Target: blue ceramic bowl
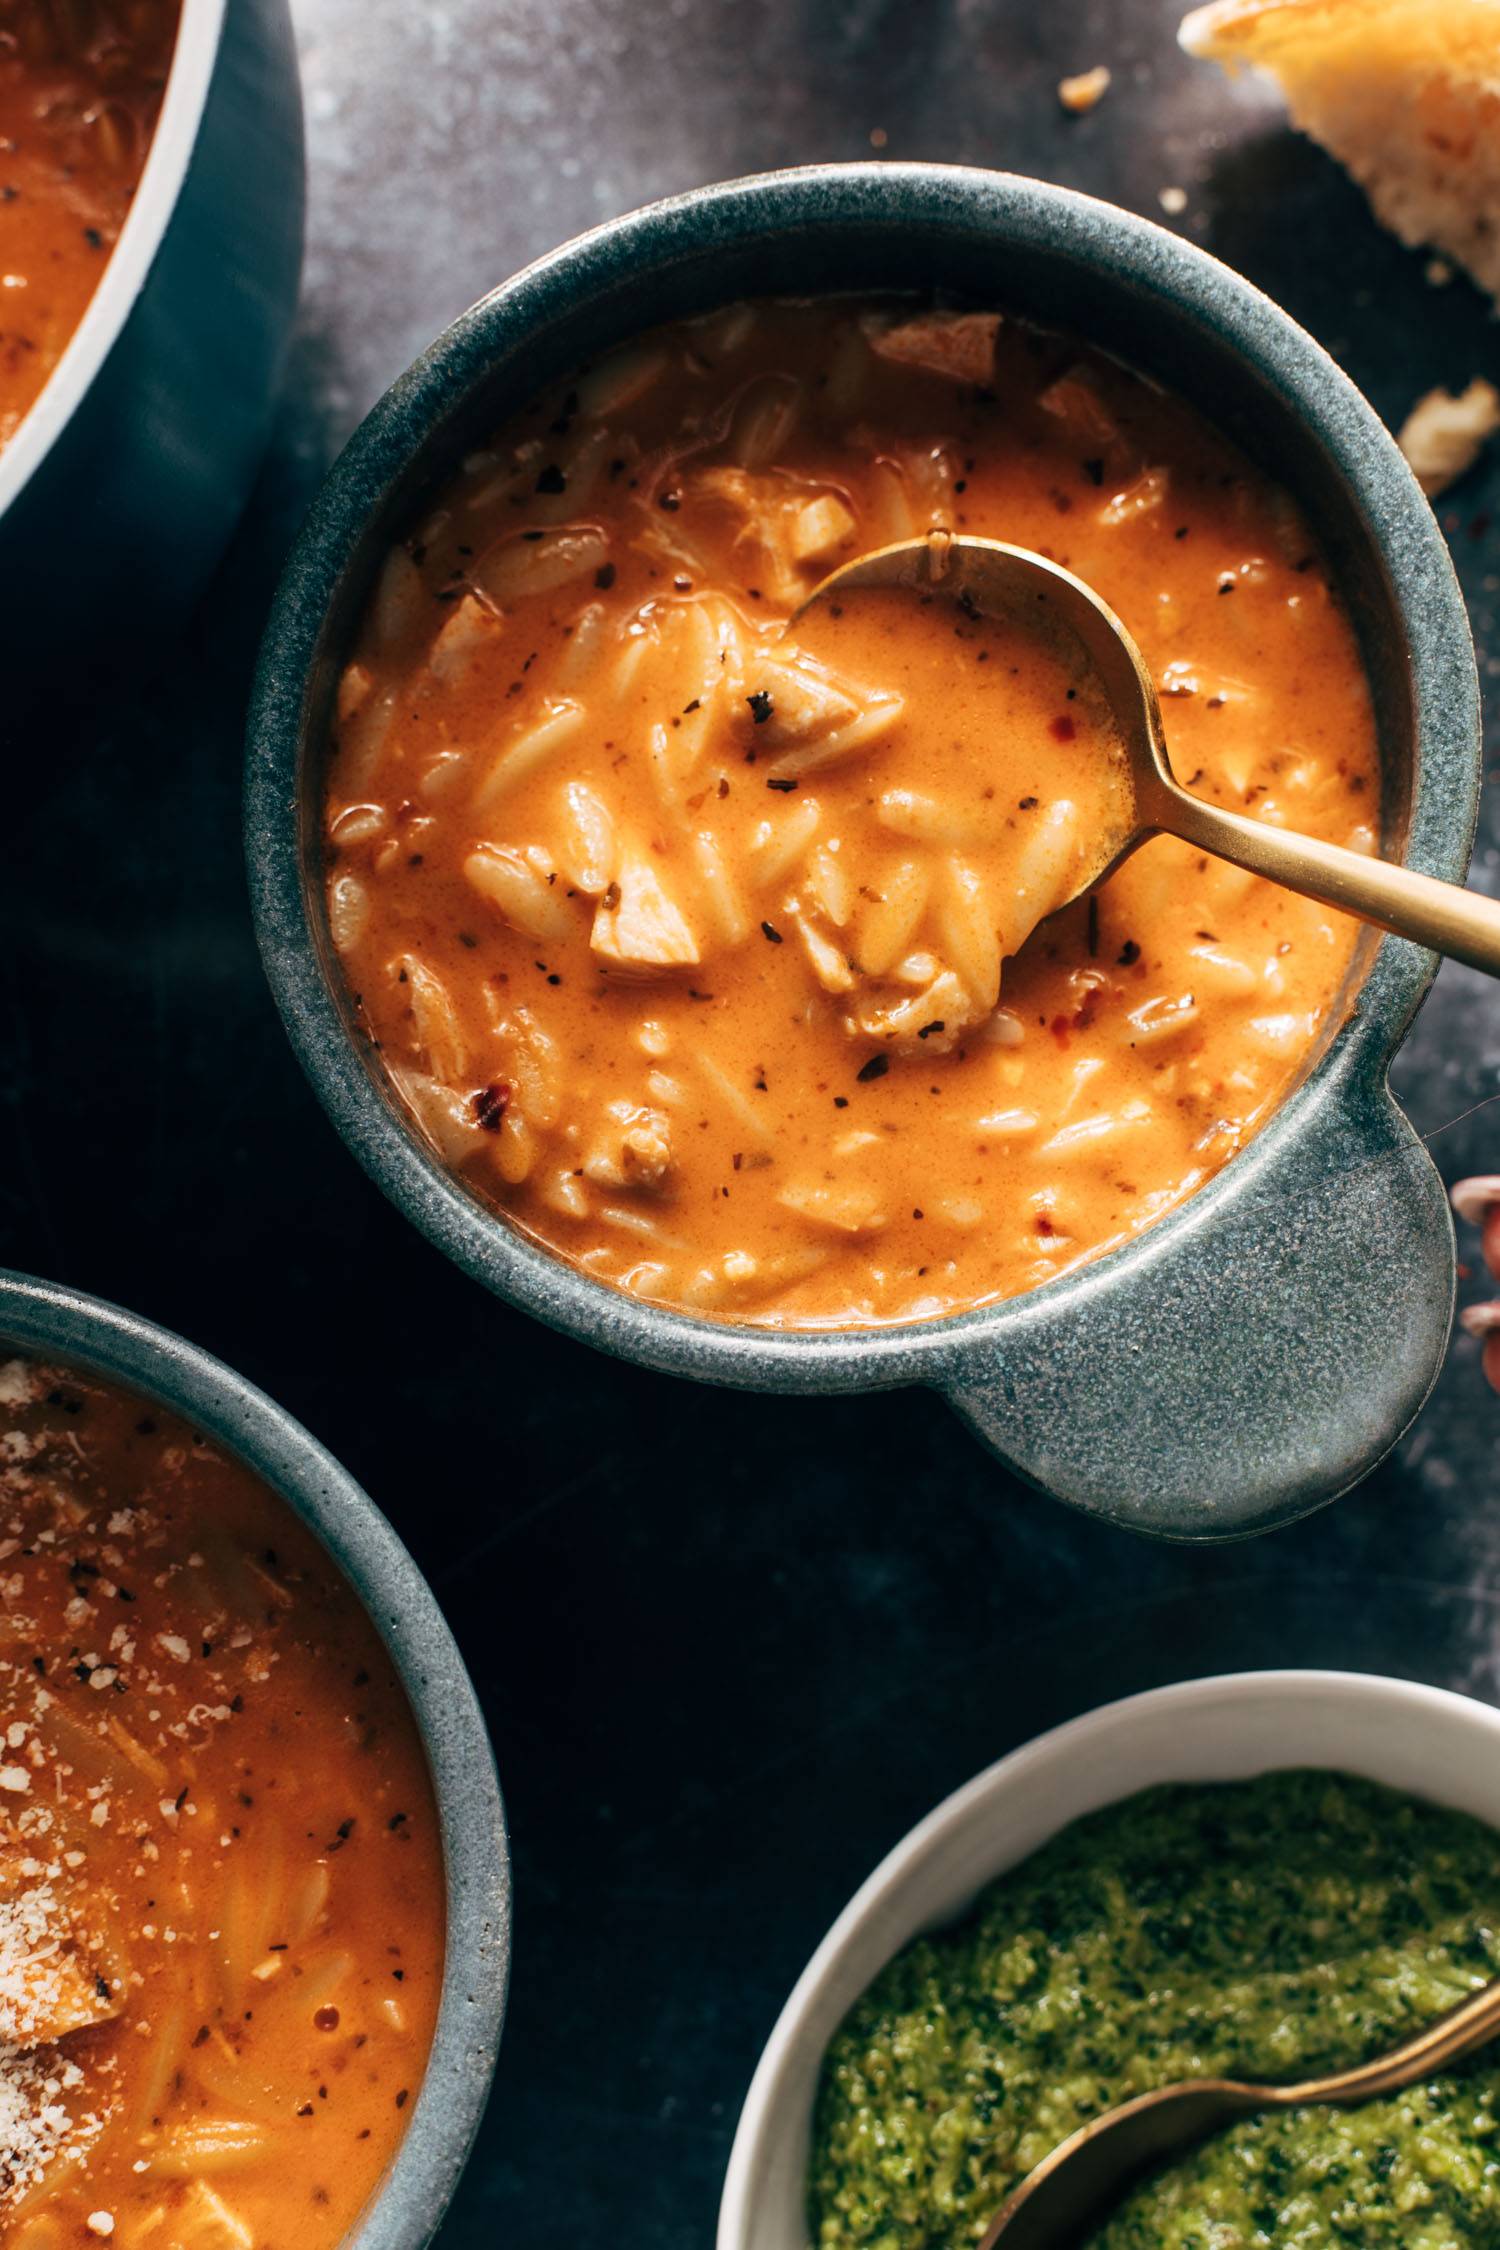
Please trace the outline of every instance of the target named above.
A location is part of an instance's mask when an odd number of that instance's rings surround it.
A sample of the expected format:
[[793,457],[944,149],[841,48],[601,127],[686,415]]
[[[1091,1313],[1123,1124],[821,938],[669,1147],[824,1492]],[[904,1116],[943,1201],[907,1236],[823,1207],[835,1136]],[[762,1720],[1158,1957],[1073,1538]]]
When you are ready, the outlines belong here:
[[0,558],[11,691],[63,647],[76,674],[80,616],[89,618],[89,654],[173,621],[204,582],[233,528],[260,460],[284,348],[295,310],[301,259],[304,188],[300,88],[287,0],[184,0],[168,85],[137,196],[92,300],[43,392],[0,457]]
[[341,659],[380,558],[468,447],[551,378],[633,332],[747,293],[937,288],[1079,332],[1192,401],[1296,493],[1321,532],[1358,631],[1380,714],[1387,850],[1416,868],[1461,881],[1472,843],[1480,762],[1477,681],[1465,612],[1437,525],[1398,451],[1368,405],[1316,344],[1249,284],[1182,240],[1113,207],[1008,174],[927,166],[859,165],[789,171],[698,191],[602,226],[528,269],[459,319],[376,406],[332,470],[288,564],[263,644],[249,727],[248,852],[255,913],[267,972],[297,1052],[341,1134],[384,1189],[449,1255],[511,1302],[588,1343],[684,1377],[782,1392],[847,1392],[921,1383],[938,1388],[1005,1462],[1065,1501],[1138,1528],[1181,1538],[1228,1538],[1299,1515],[1347,1488],[1385,1452],[1423,1403],[1445,1348],[1454,1294],[1453,1235],[1439,1178],[1387,1088],[1387,1067],[1434,974],[1433,956],[1367,933],[1351,970],[1348,1009],[1270,1125],[1203,1191],[1128,1246],[1019,1299],[932,1323],[861,1332],[782,1333],[710,1323],[613,1293],[531,1242],[447,1175],[390,1097],[352,1021],[324,924],[319,840],[322,757]]
[[149,1322],[81,1293],[0,1271],[0,1359],[15,1347],[112,1380],[184,1417],[251,1468],[310,1526],[362,1600],[402,1680],[426,1749],[441,1825],[446,1880],[447,1942],[443,1993],[427,2070],[405,2137],[345,2250],[419,2250],[430,2241],[462,2173],[489,2094],[505,2007],[510,1956],[511,1884],[504,1814],[484,1720],[459,1652],[428,1586],[384,1517],[344,1470],[284,1410],[217,1360]]

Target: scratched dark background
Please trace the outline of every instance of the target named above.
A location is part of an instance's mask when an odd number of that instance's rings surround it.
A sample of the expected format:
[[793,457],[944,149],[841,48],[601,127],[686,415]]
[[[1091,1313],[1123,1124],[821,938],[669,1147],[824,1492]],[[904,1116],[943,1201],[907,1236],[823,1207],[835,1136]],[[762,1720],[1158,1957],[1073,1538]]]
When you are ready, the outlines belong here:
[[[295,0],[307,99],[311,196],[304,306],[272,449],[240,537],[194,621],[83,726],[38,725],[0,806],[0,1260],[116,1298],[213,1349],[288,1405],[349,1465],[400,1527],[445,1604],[488,1708],[512,1824],[518,1883],[513,1999],[493,2105],[442,2245],[548,2250],[563,2241],[691,2250],[708,2243],[737,2106],[783,1995],[830,1918],[882,1851],[943,1792],[1028,1734],[1118,1693],[1215,1668],[1308,1662],[1397,1671],[1500,1698],[1500,1417],[1462,1340],[1418,1429],[1357,1493],[1302,1527],[1235,1549],[1167,1551],[1082,1522],[1005,1478],[926,1394],[816,1403],[711,1394],[596,1358],[500,1307],[411,1232],[340,1148],[290,1057],[257,969],[238,854],[240,732],[249,664],[278,562],[323,466],[376,394],[456,311],[526,260],[594,221],[665,192],[790,161],[885,155],[1010,165],[1161,215],[1164,187],[1187,191],[1176,226],[1256,279],[1320,336],[1393,422],[1433,383],[1458,384],[1500,357],[1486,305],[1381,235],[1340,170],[1283,126],[1274,99],[1177,53],[1174,0],[1035,6],[1032,0],[720,0]],[[1500,1165],[1500,1108],[1466,1117],[1500,1085],[1500,992],[1449,966],[1397,1065],[1398,1087],[1450,1178]],[[1500,674],[1500,457],[1442,503],[1488,676]],[[1089,117],[1061,113],[1057,78],[1105,61],[1115,85]],[[1474,880],[1500,889],[1495,796],[1490,797]]]

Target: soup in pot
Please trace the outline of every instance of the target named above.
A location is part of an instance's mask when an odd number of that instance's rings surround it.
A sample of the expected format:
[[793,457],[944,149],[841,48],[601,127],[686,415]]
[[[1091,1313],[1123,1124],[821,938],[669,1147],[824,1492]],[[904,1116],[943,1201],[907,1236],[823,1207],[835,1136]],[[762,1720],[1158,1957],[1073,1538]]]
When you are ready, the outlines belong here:
[[995,314],[829,299],[740,305],[659,331],[549,389],[471,456],[384,565],[341,680],[326,807],[328,917],[359,1020],[423,1133],[467,1184],[561,1256],[625,1292],[698,1313],[788,1327],[851,1327],[936,1316],[1028,1290],[1128,1240],[1214,1175],[1277,1106],[1343,1006],[1354,924],[1167,838],[1148,843],[1093,895],[1056,913],[1119,801],[1118,745],[1090,674],[1048,633],[943,601],[868,589],[787,622],[829,570],[869,549],[936,530],[993,535],[1045,553],[1093,583],[1133,630],[1159,683],[1177,773],[1208,799],[1369,850],[1380,824],[1376,728],[1354,637],[1313,532],[1287,494],[1183,403],[1089,348]]
[[71,1371],[16,1358],[0,1362],[0,2233],[7,2250],[56,2250],[106,2237],[125,2250],[330,2250],[344,2239],[398,2147],[425,2068],[441,1989],[446,1911],[438,1824],[421,1739],[388,1655],[352,1590],[292,1511],[240,1464],[163,1410]]
[[8,441],[41,391],[88,306],[134,199],[159,113],[177,30],[180,0],[0,0],[0,447]]

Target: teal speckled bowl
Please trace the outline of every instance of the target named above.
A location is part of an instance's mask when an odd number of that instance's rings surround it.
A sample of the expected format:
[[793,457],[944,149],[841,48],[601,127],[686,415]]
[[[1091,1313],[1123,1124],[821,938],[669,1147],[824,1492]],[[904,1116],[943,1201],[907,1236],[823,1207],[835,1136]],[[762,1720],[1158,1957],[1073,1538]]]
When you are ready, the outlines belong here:
[[230,1369],[173,1334],[83,1293],[0,1271],[0,1360],[19,1349],[106,1378],[182,1416],[254,1471],[314,1532],[361,1599],[402,1680],[426,1750],[440,1820],[445,1868],[447,1931],[443,1992],[427,2069],[404,2138],[344,2250],[419,2250],[431,2241],[464,2168],[487,2101],[505,2009],[510,1958],[511,1880],[504,1814],[484,1720],[458,1649],[425,1581],[384,1517],[354,1481],[291,1416]]
[[686,1377],[776,1391],[839,1393],[921,1383],[938,1388],[1002,1460],[1063,1500],[1127,1525],[1182,1539],[1235,1537],[1302,1514],[1347,1488],[1387,1450],[1423,1403],[1445,1348],[1454,1294],[1454,1240],[1438,1175],[1387,1089],[1387,1067],[1433,976],[1434,958],[1400,941],[1365,935],[1351,971],[1351,1005],[1272,1122],[1214,1181],[1133,1243],[1022,1298],[939,1321],[863,1332],[785,1333],[705,1322],[612,1292],[534,1244],[448,1176],[391,1099],[351,1019],[324,926],[319,850],[320,765],[340,660],[380,559],[467,447],[548,380],[637,330],[744,294],[883,289],[943,290],[1081,333],[1196,404],[1297,495],[1320,530],[1359,634],[1381,721],[1387,851],[1435,875],[1462,880],[1472,842],[1480,765],[1478,690],[1467,620],[1445,545],[1405,462],[1370,408],[1319,346],[1252,286],[1178,237],[1113,207],[1017,176],[960,168],[874,164],[796,170],[700,190],[609,223],[542,260],[464,314],[378,403],[333,468],[288,564],[263,643],[249,727],[247,842],[255,914],[269,979],[298,1053],[342,1136],[387,1192],[451,1256],[509,1301],[585,1342]]

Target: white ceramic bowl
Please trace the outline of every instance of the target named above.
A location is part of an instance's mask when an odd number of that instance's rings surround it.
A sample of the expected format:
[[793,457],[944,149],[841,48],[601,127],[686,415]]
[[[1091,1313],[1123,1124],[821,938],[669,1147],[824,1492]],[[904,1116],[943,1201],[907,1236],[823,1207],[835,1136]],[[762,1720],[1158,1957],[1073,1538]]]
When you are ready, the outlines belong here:
[[984,1885],[1084,1814],[1158,1783],[1240,1779],[1278,1768],[1311,1766],[1345,1770],[1500,1824],[1500,1712],[1459,1695],[1383,1676],[1323,1671],[1268,1671],[1202,1679],[1144,1693],[1097,1709],[1024,1745],[953,1794],[900,1842],[858,1891],[812,1957],[775,2026],[753,2079],[733,2145],[720,2211],[717,2250],[809,2250],[804,2198],[811,2115],[822,2056],[846,2012],[888,1961],[914,1937],[955,1919]]

